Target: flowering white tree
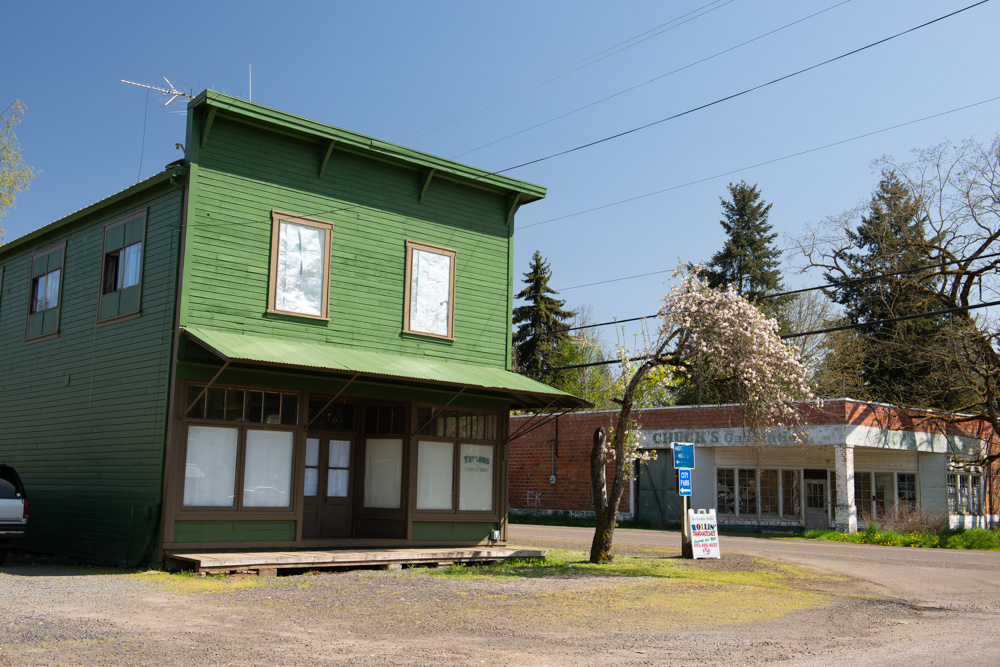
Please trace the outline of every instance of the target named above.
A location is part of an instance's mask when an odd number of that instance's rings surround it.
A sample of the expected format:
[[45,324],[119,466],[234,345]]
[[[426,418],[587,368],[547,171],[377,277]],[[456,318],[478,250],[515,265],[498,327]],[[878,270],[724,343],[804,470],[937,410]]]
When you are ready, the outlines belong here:
[[[607,563],[613,560],[613,537],[617,510],[639,451],[637,418],[633,410],[636,394],[652,375],[664,382],[672,373],[661,373],[664,368],[688,375],[693,382],[709,381],[729,383],[743,406],[744,429],[750,441],[763,441],[764,432],[772,428],[790,428],[796,440],[801,441],[803,419],[795,404],[814,398],[808,382],[809,373],[796,348],[783,342],[778,335],[778,323],[731,289],[723,291],[709,288],[707,282],[698,277],[696,266],[694,271],[678,270],[680,281],[666,296],[659,312],[660,324],[656,340],[634,360],[620,352],[623,365],[623,396],[617,422],[610,435],[610,444],[602,428],[596,433],[591,462],[596,524],[590,559],[594,563]],[[605,477],[608,455],[614,459],[614,476],[609,493]]]

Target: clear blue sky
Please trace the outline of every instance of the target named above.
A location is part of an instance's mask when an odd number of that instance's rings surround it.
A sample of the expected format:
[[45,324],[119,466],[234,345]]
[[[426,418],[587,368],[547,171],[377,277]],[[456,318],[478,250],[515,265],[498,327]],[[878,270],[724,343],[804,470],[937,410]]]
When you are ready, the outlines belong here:
[[[119,77],[157,85],[165,74],[179,87],[197,92],[206,87],[249,98],[248,66],[253,65],[252,101],[496,171],[659,120],[827,60],[971,4],[975,0],[764,0],[432,2],[206,2],[58,2],[4,3],[4,47],[8,63],[0,83],[0,107],[19,97],[29,109],[17,133],[27,160],[42,172],[2,224],[11,240],[150,176],[181,155],[174,144],[184,141],[184,117],[161,107],[161,96],[118,82]],[[550,188],[547,200],[521,208],[517,223],[515,269],[518,282],[536,248],[552,263],[553,284],[572,307],[589,304],[595,321],[646,315],[657,309],[670,273],[575,289],[578,285],[656,271],[707,259],[723,245],[719,199],[732,179],[756,183],[773,206],[770,217],[783,248],[796,233],[869,197],[877,179],[869,164],[882,154],[905,158],[909,150],[973,136],[988,143],[999,129],[1000,100],[717,179],[709,177],[1000,96],[997,74],[1000,1],[993,2],[807,73],[623,138],[506,173]],[[515,97],[421,137],[417,131],[530,83]],[[479,150],[468,151],[655,78],[653,83]],[[701,179],[702,183],[547,224],[529,225]],[[825,12],[700,64],[684,67],[827,8]],[[617,45],[630,46],[574,71],[563,70]],[[812,284],[816,278],[788,276],[790,285]]]

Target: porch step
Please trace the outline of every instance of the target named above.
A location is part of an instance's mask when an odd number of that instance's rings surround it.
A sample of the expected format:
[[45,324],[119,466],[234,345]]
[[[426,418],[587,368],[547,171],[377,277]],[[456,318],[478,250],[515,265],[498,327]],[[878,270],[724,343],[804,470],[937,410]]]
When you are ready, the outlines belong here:
[[359,551],[330,550],[324,551],[237,552],[172,554],[168,557],[170,564],[180,569],[192,569],[196,572],[211,573],[224,573],[240,571],[256,571],[263,576],[273,574],[279,569],[362,567],[391,567],[395,566],[493,562],[510,559],[545,558],[546,551],[531,549],[476,547],[461,548],[409,549],[375,549]]

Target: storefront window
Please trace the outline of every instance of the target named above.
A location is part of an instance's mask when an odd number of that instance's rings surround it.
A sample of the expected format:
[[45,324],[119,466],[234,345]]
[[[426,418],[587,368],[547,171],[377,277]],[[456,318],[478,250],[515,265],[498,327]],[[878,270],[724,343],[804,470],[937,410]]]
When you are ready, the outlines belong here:
[[493,511],[494,446],[490,445],[462,444],[460,450],[459,464],[460,470],[459,509],[463,511]]
[[717,493],[718,495],[717,506],[719,514],[732,514],[735,510],[735,471],[730,469],[719,469],[717,472]]
[[285,431],[248,430],[246,437],[246,457],[243,494],[243,506],[248,507],[290,507],[291,474],[294,433]]
[[420,441],[418,445],[417,498],[417,510],[453,510],[454,444],[449,442],[440,442]]
[[739,501],[738,514],[755,514],[757,511],[757,500],[756,469],[740,469],[738,472],[739,494]]
[[395,509],[400,507],[401,495],[403,449],[403,439],[367,439],[365,444],[364,499],[364,508],[387,508]]
[[235,478],[239,432],[237,428],[227,428],[191,426],[188,433],[184,494],[183,505],[188,506],[215,507],[232,507],[234,503]]
[[777,470],[760,470],[760,515],[779,515],[778,495],[779,491],[779,475]]
[[801,512],[800,506],[801,502],[801,473],[796,470],[781,470],[782,488],[782,515],[788,517],[796,517],[800,516]]

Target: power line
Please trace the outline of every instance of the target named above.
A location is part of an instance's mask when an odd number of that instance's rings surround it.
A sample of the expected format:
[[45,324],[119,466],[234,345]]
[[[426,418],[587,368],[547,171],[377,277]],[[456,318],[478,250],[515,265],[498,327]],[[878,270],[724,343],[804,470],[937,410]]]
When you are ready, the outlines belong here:
[[769,81],[661,119],[555,153],[499,170],[493,173],[501,174],[562,156],[630,135],[635,133],[742,96],[848,57],[949,18],[990,1],[991,0],[981,0],[976,3],[898,33],[813,65]]
[[[969,261],[976,261],[1000,256],[1000,252],[982,255],[974,258],[960,258],[939,263],[904,269],[899,271],[878,273],[874,275],[831,282],[822,285],[775,293],[759,296],[760,300],[782,297],[813,291],[836,289],[855,284],[896,276],[905,275]],[[562,334],[566,332],[655,318],[658,313],[650,315],[560,329],[547,332],[540,332],[533,335],[537,336],[546,336]],[[603,282],[613,282],[628,279],[628,277],[609,280]],[[650,275],[667,272],[661,271],[642,275]]]
[[645,86],[703,63],[752,43],[848,3],[853,0],[842,0],[841,2],[760,35],[696,61],[687,64],[671,71],[617,92],[539,123],[468,150],[455,156],[455,158],[459,158],[527,132],[564,118]]
[[[920,313],[866,322],[779,336],[783,340],[793,338],[845,330],[855,329],[920,318],[971,310],[1000,305],[1000,300],[990,302],[950,308],[924,313]],[[520,374],[535,374],[574,369],[607,365],[620,363],[620,360],[606,360],[602,361],[525,371]],[[653,358],[650,354],[629,358],[628,361],[640,361]]]
[[991,98],[927,116],[827,144],[717,174],[692,181],[595,207],[525,225],[516,227],[516,231],[522,230],[554,222],[657,195],[706,182],[782,161],[844,144],[910,125],[947,115],[999,100],[1000,96]]
[[637,35],[557,70],[453,115],[402,136],[397,141],[416,139],[432,133],[522,95],[610,57],[650,39],[723,7],[736,0],[729,0],[725,3],[675,25],[670,25],[716,4],[721,0],[714,0],[706,4]]

